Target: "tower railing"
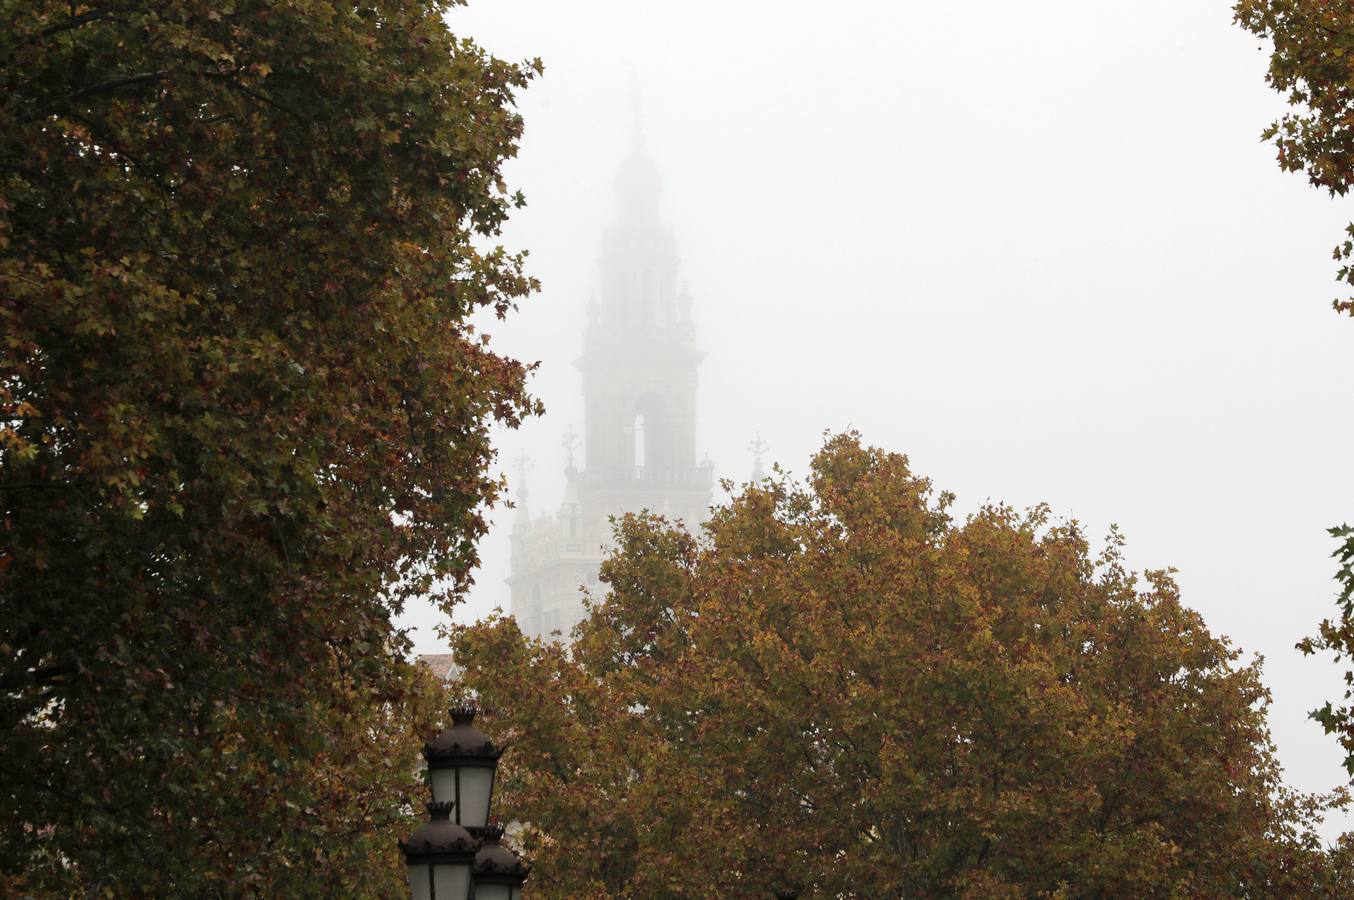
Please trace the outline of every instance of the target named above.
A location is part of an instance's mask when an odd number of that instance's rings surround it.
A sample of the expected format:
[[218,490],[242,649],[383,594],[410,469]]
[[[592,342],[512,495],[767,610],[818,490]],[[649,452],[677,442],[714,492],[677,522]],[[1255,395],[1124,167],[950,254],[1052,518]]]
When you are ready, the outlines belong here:
[[577,483],[582,487],[600,488],[615,487],[638,487],[666,489],[709,489],[713,484],[713,469],[707,465],[688,467],[644,466],[620,466],[600,468],[590,468],[579,474]]

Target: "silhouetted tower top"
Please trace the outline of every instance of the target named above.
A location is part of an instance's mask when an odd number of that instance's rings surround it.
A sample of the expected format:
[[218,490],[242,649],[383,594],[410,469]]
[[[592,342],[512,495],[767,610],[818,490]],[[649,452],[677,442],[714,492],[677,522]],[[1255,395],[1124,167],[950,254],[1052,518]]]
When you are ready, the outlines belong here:
[[[615,335],[629,345],[638,339],[665,344],[690,340],[689,302],[683,310],[677,283],[678,260],[673,232],[660,218],[661,181],[655,165],[646,152],[642,137],[635,137],[615,179],[615,217],[604,231],[600,261],[600,309],[595,311],[589,329],[589,342]],[[647,334],[654,329],[668,329],[685,324],[681,334]]]
[[[661,218],[661,180],[638,128],[615,179],[615,211],[613,221],[604,231],[599,261],[600,297],[591,307],[582,356],[576,363],[583,375],[585,402],[585,471],[579,474],[583,488],[640,491],[625,502],[627,508],[663,512],[662,503],[689,516],[691,504],[666,495],[668,489],[708,491],[712,473],[695,463],[697,369],[703,355],[696,348],[689,291],[677,281],[678,260],[673,232]],[[651,488],[660,488],[666,496],[652,496]]]

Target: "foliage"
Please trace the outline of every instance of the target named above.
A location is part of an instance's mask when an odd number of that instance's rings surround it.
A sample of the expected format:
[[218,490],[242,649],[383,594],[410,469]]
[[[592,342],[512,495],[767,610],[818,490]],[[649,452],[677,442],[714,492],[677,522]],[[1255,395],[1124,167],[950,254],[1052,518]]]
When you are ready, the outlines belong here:
[[[1354,6],[1322,0],[1239,0],[1235,8],[1236,22],[1253,34],[1273,42],[1267,79],[1294,109],[1264,131],[1264,138],[1276,142],[1280,167],[1287,171],[1306,171],[1312,185],[1328,189],[1332,196],[1344,196],[1354,184],[1354,58]],[[1344,526],[1330,530],[1342,543],[1334,555],[1342,562],[1336,578],[1344,585],[1338,603],[1340,614],[1339,622],[1323,621],[1318,635],[1297,645],[1307,654],[1330,649],[1340,658],[1354,654],[1354,580],[1350,567],[1354,557],[1354,529]],[[1329,732],[1337,735],[1346,753],[1345,769],[1354,777],[1354,671],[1345,671],[1346,692],[1339,706],[1329,703],[1312,714]],[[1354,224],[1349,225],[1346,240],[1335,249],[1334,258],[1341,263],[1338,279],[1354,285]],[[1335,308],[1354,317],[1354,298],[1335,301]]]
[[[1234,10],[1236,23],[1257,36],[1272,41],[1273,47],[1266,79],[1275,90],[1284,94],[1293,109],[1263,131],[1263,140],[1272,140],[1278,148],[1278,162],[1284,171],[1306,172],[1311,185],[1327,189],[1332,196],[1344,196],[1354,184],[1354,95],[1348,87],[1354,80],[1354,6],[1327,0],[1238,0]],[[1334,257],[1342,264],[1338,279],[1354,285],[1354,224],[1349,225],[1347,239],[1335,249]],[[1335,300],[1334,308],[1354,316],[1354,299]]]
[[902,456],[862,447],[854,434],[832,437],[814,461],[807,487],[780,479],[747,486],[706,525],[703,540],[656,518],[625,518],[602,574],[611,591],[577,629],[571,651],[526,640],[509,617],[458,629],[454,644],[469,692],[498,714],[494,729],[508,741],[499,812],[523,823],[537,897],[767,897],[793,886],[807,897],[1030,896],[1346,896],[1353,885],[1343,849],[1327,854],[1311,829],[1327,801],[1284,790],[1264,719],[1269,698],[1256,662],[1246,663],[1183,605],[1168,572],[1126,572],[1118,536],[1095,558],[1075,525],[1054,523],[1042,507],[1021,515],[1004,506],[988,506],[960,523]]
[[519,198],[505,188],[500,169],[522,132],[512,99],[540,67],[499,62],[447,30],[445,0],[110,0],[100,3],[0,0],[0,160],[0,533],[0,882],[10,892],[139,895],[369,895],[399,892],[395,838],[409,812],[415,737],[430,725],[430,686],[405,658],[409,643],[391,622],[407,598],[431,592],[446,609],[469,582],[484,505],[495,497],[488,426],[533,413],[522,364],[495,355],[468,320],[479,309],[503,315],[534,287],[516,256],[492,243]]
[[[1342,587],[1337,600],[1339,621],[1323,620],[1317,636],[1305,639],[1297,645],[1308,656],[1323,650],[1334,652],[1337,662],[1346,657],[1354,656],[1354,528],[1347,525],[1330,529],[1331,535],[1342,542],[1334,554],[1339,563],[1336,579]],[[1336,706],[1330,702],[1312,713],[1312,717],[1321,723],[1328,734],[1337,734],[1346,753],[1345,768],[1354,777],[1354,676],[1354,672],[1347,668],[1344,674],[1345,692],[1342,705]]]

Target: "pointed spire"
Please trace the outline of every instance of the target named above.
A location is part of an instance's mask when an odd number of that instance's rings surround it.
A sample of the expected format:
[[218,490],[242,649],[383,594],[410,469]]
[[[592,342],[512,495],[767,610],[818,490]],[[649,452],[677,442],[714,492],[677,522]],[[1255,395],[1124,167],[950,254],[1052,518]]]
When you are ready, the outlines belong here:
[[658,203],[661,190],[661,181],[656,167],[646,151],[646,142],[642,119],[640,95],[637,79],[632,74],[630,89],[631,138],[629,151],[618,172],[616,183],[618,208],[622,222],[629,227],[637,225],[653,226],[658,221]]
[[645,148],[645,134],[643,120],[641,93],[638,78],[633,69],[629,72],[629,96],[631,120],[631,153],[642,153]]

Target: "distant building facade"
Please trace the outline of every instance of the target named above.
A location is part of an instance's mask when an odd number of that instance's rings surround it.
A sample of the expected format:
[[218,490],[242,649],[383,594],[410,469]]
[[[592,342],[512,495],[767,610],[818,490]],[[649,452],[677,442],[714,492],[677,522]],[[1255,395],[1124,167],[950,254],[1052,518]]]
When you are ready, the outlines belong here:
[[696,459],[697,371],[703,355],[696,347],[690,297],[677,280],[678,261],[673,235],[659,217],[660,178],[638,140],[617,176],[617,215],[603,237],[598,298],[589,307],[582,355],[575,363],[581,373],[585,404],[584,465],[578,469],[571,446],[563,504],[555,514],[533,519],[524,487],[519,491],[517,514],[511,536],[510,609],[524,633],[546,639],[557,633],[565,638],[584,615],[581,587],[596,591],[598,567],[611,538],[610,517],[645,510],[694,524],[707,518],[713,483],[713,463]]

